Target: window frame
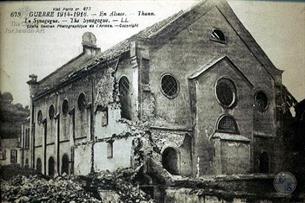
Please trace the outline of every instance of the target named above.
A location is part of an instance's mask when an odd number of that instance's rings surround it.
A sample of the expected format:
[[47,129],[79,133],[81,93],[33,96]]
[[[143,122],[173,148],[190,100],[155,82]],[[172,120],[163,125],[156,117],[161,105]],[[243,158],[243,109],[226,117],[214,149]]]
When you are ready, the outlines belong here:
[[[262,113],[266,112],[269,107],[270,103],[270,100],[268,96],[265,91],[264,91],[260,89],[256,91],[254,95],[254,106],[257,111],[261,113]],[[264,108],[260,108],[257,104],[257,95],[260,93],[264,94],[264,97],[265,95],[267,101],[266,102],[266,106]]]
[[[80,112],[83,112],[86,108],[87,105],[86,94],[82,92],[83,93],[80,93],[77,99],[77,107]],[[84,103],[83,104],[79,102],[82,102],[80,101],[81,97],[81,96],[83,96]],[[84,106],[81,106],[82,105]]]
[[107,159],[112,159],[113,157],[113,145],[114,141],[108,141],[107,144]]
[[[240,134],[239,127],[237,122],[235,118],[231,115],[227,114],[222,114],[224,115],[221,115],[218,119],[216,123],[216,132],[225,133],[236,134]],[[219,129],[219,125],[221,121],[222,120],[226,117],[230,118],[232,119],[234,123],[235,131],[229,130],[227,130]]]
[[[228,77],[222,77],[218,79],[217,80],[214,87],[215,95],[217,102],[223,107],[227,109],[229,109],[235,107],[237,103],[237,89],[235,84],[232,79],[231,79]],[[228,105],[224,104],[219,98],[217,92],[217,87],[219,84],[221,80],[227,80],[230,84],[231,82],[231,84],[233,88],[233,97],[232,102]]]
[[[163,95],[169,99],[173,99],[177,97],[180,92],[180,83],[174,75],[170,73],[164,73],[161,75],[160,82],[160,89]],[[163,89],[162,85],[162,81],[165,76],[169,76],[173,78],[175,81],[177,85],[176,93],[172,95],[168,95]]]
[[[222,29],[215,27],[209,32],[209,34],[210,40],[216,42],[223,44],[227,44],[227,37],[225,33]],[[213,36],[213,34],[215,31],[219,31],[223,34],[224,38],[224,40],[218,39]]]

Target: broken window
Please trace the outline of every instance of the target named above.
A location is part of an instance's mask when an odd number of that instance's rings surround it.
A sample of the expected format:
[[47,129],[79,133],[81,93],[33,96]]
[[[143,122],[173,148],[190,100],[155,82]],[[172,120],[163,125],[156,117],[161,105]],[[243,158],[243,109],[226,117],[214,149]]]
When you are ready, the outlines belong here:
[[119,93],[120,97],[121,111],[121,117],[124,118],[129,119],[131,118],[130,113],[130,105],[129,94],[129,90],[130,86],[129,85],[129,81],[127,77],[126,76],[122,76],[119,81]]
[[211,32],[210,37],[211,40],[223,43],[226,43],[226,38],[223,32],[219,29],[215,29]]
[[179,173],[178,164],[178,155],[177,151],[173,148],[171,147],[167,147],[162,154],[162,164],[165,169],[170,173],[176,175],[180,174]]
[[40,158],[37,158],[36,165],[36,170],[40,173],[42,173],[42,163]]
[[259,172],[262,173],[269,173],[269,158],[267,152],[264,152],[260,154],[259,159]]
[[51,105],[49,108],[49,118],[52,119],[53,119],[55,114],[55,110],[54,105]]
[[104,109],[106,110],[102,110],[101,113],[101,126],[103,127],[108,125],[108,109]]
[[174,77],[169,74],[166,74],[162,76],[161,81],[161,89],[163,94],[167,97],[171,99],[176,97],[178,93],[179,86],[177,81]]
[[236,98],[236,89],[234,84],[231,80],[224,78],[222,78],[217,81],[216,90],[216,95],[218,100],[222,106],[227,107],[232,107],[235,102]]
[[238,133],[238,129],[237,124],[235,120],[232,116],[226,115],[224,116],[223,116],[219,119],[217,127],[217,130],[221,132]]
[[82,112],[86,107],[86,98],[84,93],[81,93],[78,98],[78,109]]
[[42,116],[42,112],[43,111],[39,110],[37,116],[37,121],[39,125],[41,124],[43,119]]
[[55,162],[53,157],[50,157],[48,163],[48,175],[52,177],[55,175]]
[[62,164],[61,173],[63,174],[64,173],[69,174],[69,158],[67,154],[64,154],[62,158]]
[[17,150],[15,149],[13,149],[9,152],[11,153],[10,156],[10,162],[13,164],[17,163]]
[[113,141],[111,141],[107,143],[107,158],[109,159],[113,158]]
[[67,115],[67,114],[69,110],[69,106],[68,101],[66,98],[63,102],[62,107],[62,111],[63,115]]
[[260,91],[256,93],[255,96],[255,104],[256,110],[257,108],[260,112],[264,112],[267,109],[268,105],[268,99],[266,95],[263,91]]

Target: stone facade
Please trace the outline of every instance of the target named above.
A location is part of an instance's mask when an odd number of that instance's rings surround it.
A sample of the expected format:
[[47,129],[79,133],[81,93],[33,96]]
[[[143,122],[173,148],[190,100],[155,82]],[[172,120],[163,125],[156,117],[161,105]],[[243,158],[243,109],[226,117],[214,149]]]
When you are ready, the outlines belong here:
[[281,77],[282,72],[275,67],[241,23],[226,2],[209,0],[201,3],[186,12],[181,12],[146,29],[102,53],[96,46],[96,37],[91,33],[84,33],[83,38],[83,52],[79,55],[40,81],[32,74],[29,83],[31,91],[31,115],[30,124],[32,145],[31,166],[48,175],[71,173],[78,175],[86,175],[92,172],[102,170],[114,170],[119,167],[131,167],[144,166],[150,171],[146,161],[150,159],[167,173],[192,177],[210,175],[260,173],[274,173],[281,170],[281,159],[275,151],[280,118],[277,112],[283,102],[281,95],[282,88]]

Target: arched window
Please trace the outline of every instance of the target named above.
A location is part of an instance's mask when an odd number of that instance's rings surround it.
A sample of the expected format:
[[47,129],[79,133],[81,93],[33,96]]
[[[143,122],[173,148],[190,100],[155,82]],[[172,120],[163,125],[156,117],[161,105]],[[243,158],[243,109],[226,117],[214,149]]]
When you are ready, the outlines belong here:
[[26,158],[25,163],[25,168],[29,168],[29,160],[30,159]]
[[86,98],[84,93],[81,93],[78,98],[78,108],[82,113],[83,109],[84,111],[86,107]]
[[171,75],[170,74],[166,74],[162,76],[161,81],[161,89],[163,94],[167,97],[171,99],[176,97],[178,93],[179,88],[179,84],[177,80]]
[[126,76],[122,76],[119,81],[119,93],[120,97],[121,111],[121,117],[123,118],[130,119],[130,105],[129,90],[130,86],[129,85],[129,81],[127,77]]
[[222,78],[218,80],[216,86],[216,94],[218,102],[223,106],[227,108],[231,107],[235,104],[236,98],[236,89],[234,83],[230,80],[226,78]]
[[64,173],[69,174],[69,158],[67,154],[64,154],[62,158],[62,164],[61,173],[63,174]]
[[54,105],[51,105],[49,108],[49,118],[52,119],[54,118],[55,114],[55,110]]
[[235,120],[232,116],[226,115],[225,115],[221,117],[218,122],[217,129],[218,131],[223,132],[236,133],[240,132],[238,130],[237,124]]
[[262,91],[258,91],[255,95],[255,106],[258,111],[263,112],[267,109],[268,105],[268,99],[266,94]]
[[43,115],[42,117],[42,112],[43,111],[39,110],[37,116],[37,121],[39,125],[41,124],[43,119],[42,120]]
[[269,157],[267,153],[268,152],[262,152],[259,157],[259,172],[262,173],[269,173]]
[[53,157],[50,157],[48,161],[48,175],[52,177],[55,175],[55,162]]
[[42,173],[42,163],[40,158],[37,158],[36,165],[36,170],[40,173]]
[[67,115],[67,114],[69,110],[69,106],[68,101],[66,98],[63,102],[62,107],[62,111],[63,115]]
[[213,29],[213,30],[210,35],[210,38],[211,40],[223,43],[226,43],[226,37],[223,32],[219,29]]
[[162,164],[165,169],[170,173],[176,175],[180,174],[179,173],[178,164],[178,155],[177,151],[173,148],[171,147],[167,147],[162,154]]

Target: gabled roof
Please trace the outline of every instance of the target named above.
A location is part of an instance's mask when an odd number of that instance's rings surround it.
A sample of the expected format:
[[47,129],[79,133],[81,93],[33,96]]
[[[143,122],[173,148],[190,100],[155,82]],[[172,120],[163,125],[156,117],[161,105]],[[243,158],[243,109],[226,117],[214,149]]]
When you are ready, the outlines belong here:
[[130,43],[133,41],[148,41],[152,43],[162,44],[163,43],[177,33],[178,33],[195,21],[206,14],[207,12],[216,7],[222,14],[248,48],[272,77],[275,74],[280,74],[283,72],[276,68],[251,35],[238,19],[229,5],[225,0],[204,0],[187,10],[179,12],[162,21],[159,22],[145,29],[125,40],[115,45],[109,49],[101,53],[94,57],[89,57],[85,55],[81,54],[46,77],[39,82],[40,89],[38,94],[42,93],[55,87],[65,81],[69,80],[74,73],[95,65],[101,62],[113,59],[130,50]]
[[204,74],[214,67],[215,67],[215,65],[222,62],[223,61],[227,61],[230,65],[246,82],[252,89],[253,87],[253,85],[248,79],[240,70],[230,59],[228,56],[223,56],[217,59],[212,60],[198,69],[197,71],[188,77],[191,80],[198,78],[200,75]]

